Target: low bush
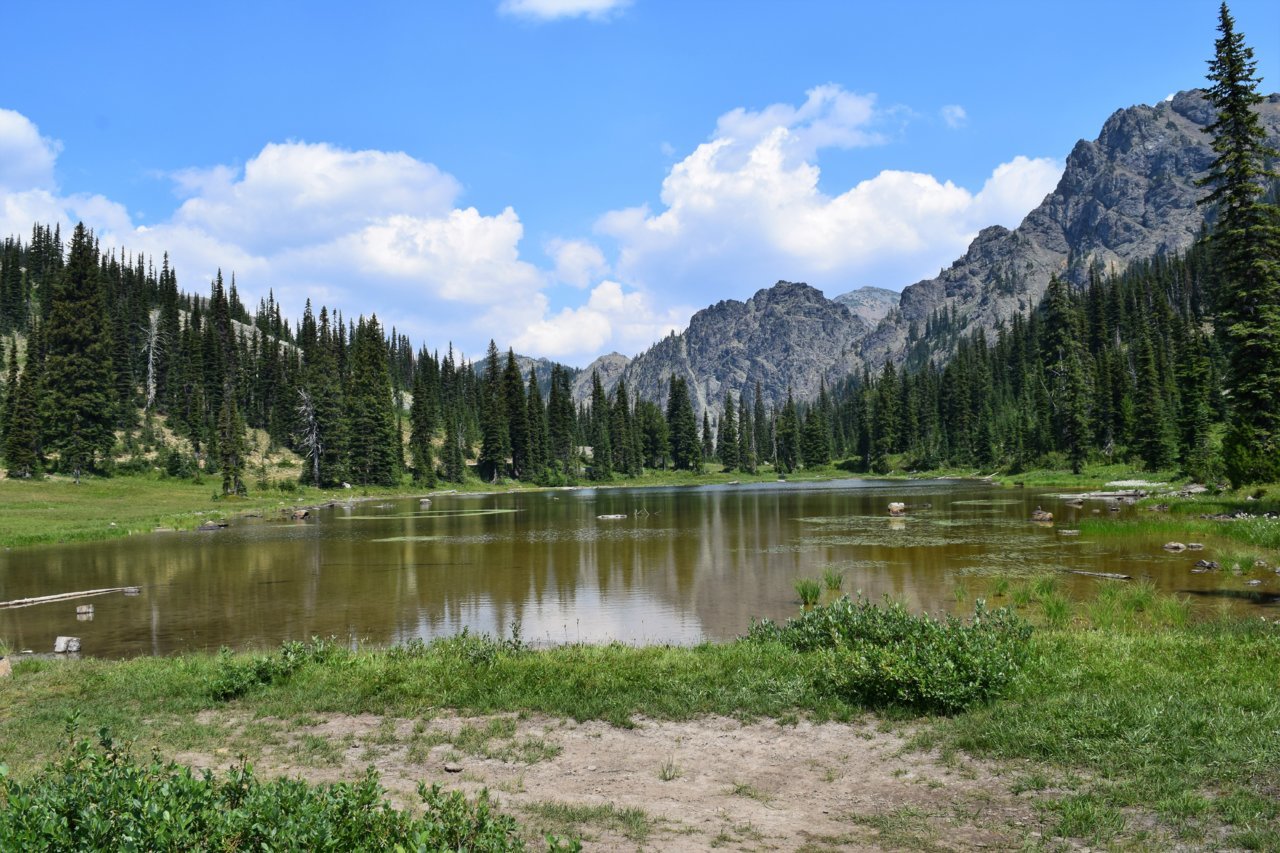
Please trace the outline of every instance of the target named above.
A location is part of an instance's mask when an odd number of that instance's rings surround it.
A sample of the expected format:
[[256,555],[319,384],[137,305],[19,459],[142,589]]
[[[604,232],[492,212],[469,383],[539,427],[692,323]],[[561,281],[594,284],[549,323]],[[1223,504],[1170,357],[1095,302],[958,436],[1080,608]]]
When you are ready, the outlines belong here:
[[815,671],[818,687],[848,702],[870,707],[895,707],[930,713],[954,713],[995,698],[1016,677],[1025,660],[1032,628],[1007,608],[990,611],[980,599],[968,623],[951,616],[941,619],[909,613],[900,602],[886,602],[882,607],[860,597],[855,601],[845,596],[828,605],[815,607],[781,626],[767,620],[752,625],[748,641],[779,642],[798,651],[821,656]]
[[[258,780],[247,764],[236,765],[219,778],[208,771],[196,776],[190,769],[154,758],[145,764],[136,760],[103,730],[96,748],[88,741],[72,738],[67,754],[26,784],[11,779],[0,770],[0,850],[298,850],[317,851],[452,850],[503,851],[524,849],[515,820],[495,812],[485,791],[472,801],[460,793],[418,786],[424,812],[418,816],[391,807],[372,768],[360,782],[313,786],[297,779]],[[579,849],[578,845],[548,839],[551,850]]]
[[225,701],[241,697],[257,686],[284,683],[303,665],[310,662],[323,662],[331,656],[336,648],[332,641],[314,638],[308,643],[293,641],[283,643],[279,650],[269,655],[241,656],[224,647],[219,654],[215,673],[209,684],[209,694],[214,700]]

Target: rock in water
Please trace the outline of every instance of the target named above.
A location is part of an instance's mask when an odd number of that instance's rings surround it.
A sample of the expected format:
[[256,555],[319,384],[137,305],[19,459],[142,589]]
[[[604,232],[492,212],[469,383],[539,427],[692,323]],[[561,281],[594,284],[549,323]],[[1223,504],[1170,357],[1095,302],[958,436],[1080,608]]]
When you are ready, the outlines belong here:
[[905,503],[897,502],[891,502],[888,506],[889,515],[892,517],[897,517],[905,515],[906,507]]
[[1187,546],[1185,544],[1178,542],[1168,542],[1163,546],[1163,549],[1171,552],[1179,552],[1187,550]]
[[59,636],[55,638],[54,653],[58,654],[73,653],[79,652],[81,648],[81,642],[79,637]]

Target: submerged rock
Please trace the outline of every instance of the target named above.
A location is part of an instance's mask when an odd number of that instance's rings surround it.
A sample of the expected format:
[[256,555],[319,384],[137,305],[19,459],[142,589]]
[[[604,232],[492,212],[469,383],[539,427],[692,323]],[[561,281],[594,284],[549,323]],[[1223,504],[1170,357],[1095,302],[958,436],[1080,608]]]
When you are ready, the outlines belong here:
[[1169,542],[1162,546],[1164,550],[1172,552],[1181,552],[1187,550],[1187,546],[1185,544],[1178,542]]

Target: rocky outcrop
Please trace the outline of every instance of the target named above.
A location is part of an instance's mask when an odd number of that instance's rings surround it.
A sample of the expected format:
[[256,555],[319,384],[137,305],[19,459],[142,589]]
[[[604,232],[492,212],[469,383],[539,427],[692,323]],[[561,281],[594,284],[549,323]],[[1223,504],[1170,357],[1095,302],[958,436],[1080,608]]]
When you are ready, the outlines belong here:
[[[775,286],[761,290],[745,302],[727,299],[696,313],[683,333],[670,335],[630,362],[622,373],[629,386],[644,398],[664,402],[672,373],[687,378],[698,416],[710,406],[713,416],[721,410],[727,392],[736,397],[759,381],[767,407],[784,402],[789,387],[799,400],[817,396],[821,382],[834,365],[847,358],[870,327],[845,306],[826,298],[821,292],[803,283],[778,282]],[[585,387],[590,394],[589,370]]]
[[579,371],[572,384],[573,397],[576,401],[590,400],[592,389],[592,373],[598,372],[605,392],[610,394],[632,360],[616,351],[598,357],[586,367]]
[[846,306],[856,316],[873,328],[899,305],[901,295],[899,292],[878,287],[866,286],[834,297],[831,300]]
[[[902,357],[911,325],[922,331],[929,316],[939,308],[955,309],[964,330],[993,329],[998,322],[1029,311],[1041,300],[1052,274],[1081,284],[1095,265],[1108,272],[1120,270],[1134,260],[1187,248],[1200,231],[1205,211],[1197,203],[1205,191],[1196,185],[1214,159],[1209,137],[1203,130],[1215,116],[1199,90],[1180,93],[1156,106],[1140,105],[1117,111],[1106,122],[1096,140],[1078,142],[1067,159],[1065,170],[1055,190],[1012,231],[996,225],[980,232],[964,256],[937,277],[916,283],[903,290],[899,311],[891,313],[862,343],[857,357],[847,366],[852,370]],[[1258,109],[1273,146],[1280,142],[1280,95],[1272,95]]]

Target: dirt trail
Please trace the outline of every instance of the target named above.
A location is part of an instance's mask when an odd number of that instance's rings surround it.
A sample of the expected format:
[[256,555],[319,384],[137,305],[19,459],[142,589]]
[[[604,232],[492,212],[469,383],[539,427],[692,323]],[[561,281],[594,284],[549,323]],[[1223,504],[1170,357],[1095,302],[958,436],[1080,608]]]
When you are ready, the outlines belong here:
[[209,712],[199,722],[225,730],[227,746],[210,753],[188,752],[174,757],[198,768],[227,766],[243,751],[260,772],[324,781],[358,778],[369,765],[376,767],[385,786],[402,805],[414,802],[418,781],[436,782],[474,794],[485,787],[532,832],[578,836],[587,850],[847,850],[870,849],[954,850],[1018,848],[1039,837],[1040,821],[1029,796],[1012,794],[1013,775],[992,764],[905,749],[903,737],[871,722],[780,725],[772,721],[746,723],[715,717],[679,722],[640,719],[631,729],[541,717],[439,717],[420,721],[334,714],[294,720],[259,719]]

